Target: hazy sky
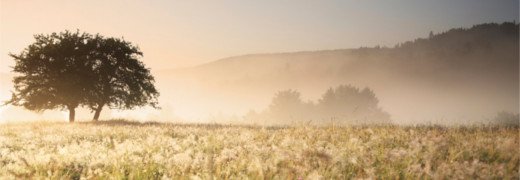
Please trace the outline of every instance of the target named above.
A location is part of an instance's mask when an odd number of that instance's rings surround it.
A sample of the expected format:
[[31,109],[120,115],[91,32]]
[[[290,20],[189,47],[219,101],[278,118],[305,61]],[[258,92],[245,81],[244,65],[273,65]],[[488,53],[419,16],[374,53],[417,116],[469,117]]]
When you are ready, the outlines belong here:
[[361,46],[373,46],[377,44],[391,46],[399,42],[427,36],[430,30],[437,32],[456,27],[469,27],[475,24],[489,22],[519,21],[519,0],[389,0],[374,1],[368,0],[316,1],[312,0],[306,1],[271,0],[253,1],[236,0],[230,1],[165,1],[94,0],[76,1],[66,0],[60,1],[0,0],[0,72],[6,72],[13,61],[6,53],[11,52],[19,52],[33,41],[33,34],[54,32],[79,29],[91,33],[100,33],[104,35],[122,37],[139,45],[144,54],[144,62],[154,70],[190,66],[226,57],[244,54],[327,49],[354,48]]

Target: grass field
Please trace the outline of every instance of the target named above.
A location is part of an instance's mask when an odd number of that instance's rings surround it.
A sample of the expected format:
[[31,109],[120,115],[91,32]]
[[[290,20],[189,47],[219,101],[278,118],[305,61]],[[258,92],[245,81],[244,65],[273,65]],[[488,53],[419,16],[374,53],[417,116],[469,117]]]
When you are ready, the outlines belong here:
[[431,127],[402,127],[392,126],[370,127],[268,127],[212,125],[146,124],[115,122],[113,123],[45,123],[0,125],[0,173],[1,179],[38,177],[84,179],[124,179],[178,179],[242,179],[248,177],[254,179],[317,179],[371,178],[376,177],[413,179],[422,177],[429,179],[472,179],[476,178],[519,179],[519,128],[479,127],[455,128]]

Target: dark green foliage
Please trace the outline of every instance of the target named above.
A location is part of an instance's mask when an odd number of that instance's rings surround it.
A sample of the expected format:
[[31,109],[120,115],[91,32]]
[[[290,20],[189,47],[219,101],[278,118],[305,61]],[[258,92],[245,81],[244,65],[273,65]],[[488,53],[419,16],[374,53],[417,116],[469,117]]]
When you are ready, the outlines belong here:
[[145,67],[143,63],[138,60],[143,54],[140,50],[129,42],[115,38],[104,38],[98,35],[93,39],[97,45],[96,57],[92,68],[96,78],[96,83],[93,84],[96,91],[92,91],[87,101],[88,106],[95,112],[94,120],[98,120],[100,111],[105,105],[111,108],[122,109],[130,109],[141,106],[150,105],[157,108],[157,98],[159,94],[154,85],[154,77],[150,74],[150,70]]
[[48,35],[34,35],[36,41],[19,54],[10,54],[14,59],[16,64],[13,68],[13,72],[21,74],[13,79],[15,91],[9,103],[15,105],[22,106],[30,110],[41,111],[48,109],[69,109],[70,113],[70,121],[74,121],[74,109],[83,103],[91,89],[89,86],[93,85],[94,80],[92,76],[91,66],[92,50],[95,47],[90,40],[92,36],[86,33],[72,32],[66,31],[59,34],[55,33]]
[[128,42],[115,38],[105,38],[99,35],[92,35],[85,33],[65,31],[61,33],[53,33],[49,35],[35,35],[36,41],[19,54],[9,54],[16,61],[12,71],[20,75],[14,77],[15,92],[7,103],[24,107],[30,110],[39,111],[50,109],[69,109],[69,121],[74,122],[75,108],[81,106],[86,106],[97,112],[94,119],[98,119],[102,106],[106,105],[111,108],[128,109],[138,106],[150,105],[156,108],[158,93],[153,84],[154,79],[149,70],[138,59],[142,54],[137,47]]

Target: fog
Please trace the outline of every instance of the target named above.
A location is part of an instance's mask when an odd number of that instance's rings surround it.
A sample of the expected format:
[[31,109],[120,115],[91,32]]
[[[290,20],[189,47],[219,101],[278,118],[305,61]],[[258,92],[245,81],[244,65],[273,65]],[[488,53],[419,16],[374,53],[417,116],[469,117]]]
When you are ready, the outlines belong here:
[[[379,101],[378,107],[389,114],[392,123],[401,124],[468,124],[488,122],[500,111],[507,111],[515,114],[519,112],[519,61],[518,24],[507,23],[503,24],[485,24],[463,29],[455,29],[406,42],[400,43],[393,47],[363,47],[355,49],[345,49],[263,54],[239,55],[192,67],[167,70],[152,70],[152,74],[156,77],[156,85],[161,95],[159,99],[161,109],[142,108],[129,111],[121,111],[104,109],[100,119],[125,118],[143,121],[164,121],[186,123],[262,123],[263,119],[252,120],[247,114],[252,112],[261,113],[267,110],[277,92],[290,89],[299,92],[303,102],[318,103],[327,89],[343,85],[350,85],[361,89],[370,87]],[[35,113],[11,106],[2,106],[0,110],[0,121],[7,122],[33,120],[65,120],[67,113],[58,111],[48,111],[41,113]],[[2,74],[0,95],[6,101],[10,96],[12,74]],[[84,109],[78,113],[78,119],[89,120],[93,114]],[[324,118],[308,118],[315,124],[326,123]]]

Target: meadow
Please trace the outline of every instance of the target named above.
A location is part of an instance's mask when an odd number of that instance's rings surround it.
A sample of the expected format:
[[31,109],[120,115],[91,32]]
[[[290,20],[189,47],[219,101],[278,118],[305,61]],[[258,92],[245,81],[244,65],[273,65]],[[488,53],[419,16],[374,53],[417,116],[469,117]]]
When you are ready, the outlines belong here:
[[93,123],[25,123],[0,125],[0,179],[40,178],[61,179],[242,179],[328,179],[373,178],[392,179],[396,178],[411,179],[421,178],[432,179],[519,179],[519,128],[483,126],[468,127],[410,126],[406,127],[394,126],[328,126],[324,127],[310,126],[274,127],[239,125],[135,123],[116,121]]

